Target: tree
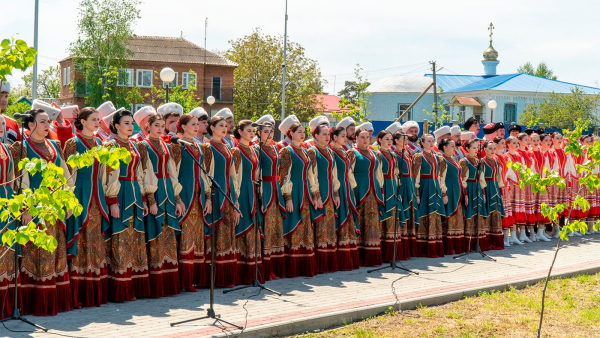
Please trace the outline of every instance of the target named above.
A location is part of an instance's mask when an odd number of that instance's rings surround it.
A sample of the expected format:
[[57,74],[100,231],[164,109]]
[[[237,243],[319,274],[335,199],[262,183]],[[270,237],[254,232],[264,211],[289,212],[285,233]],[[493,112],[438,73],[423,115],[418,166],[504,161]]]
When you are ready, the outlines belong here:
[[[60,95],[61,73],[60,66],[57,65],[48,69],[43,70],[41,74],[38,74],[38,81],[37,83],[38,87],[37,96],[43,98],[58,98]],[[32,96],[32,86],[33,74],[29,73],[23,76],[24,86],[26,93],[24,96],[31,98]]]
[[586,93],[580,88],[576,87],[571,89],[571,93],[550,93],[547,97],[540,100],[539,105],[531,104],[527,106],[519,117],[519,123],[529,126],[537,125],[540,123],[544,123],[546,127],[553,128],[566,128],[569,124],[573,125],[579,119],[590,122],[595,125],[600,124],[600,119],[597,115],[597,111],[600,98],[600,93],[592,95]]
[[[189,82],[188,89],[183,89],[183,84],[170,88],[169,89],[169,102],[174,102],[180,104],[182,107],[184,112],[188,112],[197,107],[199,107],[203,100],[197,98],[197,92],[195,80]],[[143,97],[150,98],[153,106],[156,108],[166,101],[166,89],[161,85],[157,86],[153,84],[149,93],[146,93]],[[140,100],[141,94],[139,94],[139,88],[136,87],[128,93],[128,102],[132,103],[143,102],[144,99]],[[154,78],[158,80],[158,71],[154,71]],[[196,79],[195,73],[191,70],[189,70],[190,73],[195,75],[191,77]]]
[[538,64],[537,69],[534,69],[533,65],[529,62],[527,62],[523,65],[518,67],[517,70],[518,73],[524,73],[554,80],[557,80],[557,76],[555,76],[552,69],[550,69],[544,61],[543,61]]
[[0,81],[7,81],[6,77],[12,74],[13,69],[24,71],[35,63],[35,56],[37,52],[34,48],[28,47],[25,41],[13,37],[10,39],[3,39],[0,43]]
[[92,106],[98,106],[103,102],[109,100],[113,102],[118,106],[125,106],[127,87],[117,87],[118,70],[126,66],[127,58],[133,54],[127,47],[127,41],[133,33],[132,27],[140,17],[140,11],[136,8],[141,2],[137,0],[81,0],[79,7],[79,16],[78,25],[79,35],[77,41],[72,43],[68,50],[73,59],[74,68],[85,80],[85,85],[78,81],[73,82],[70,90],[75,91],[85,90],[87,94],[86,103]]
[[[441,99],[438,95],[437,115],[434,111],[436,107],[434,102],[432,105],[432,113],[424,109],[423,110],[424,113],[431,118],[433,125],[433,130],[436,130],[443,126],[445,123],[449,122],[452,117],[450,113],[446,111]],[[438,93],[441,94],[442,92],[442,88],[438,88]],[[456,115],[461,118],[460,112]]]
[[[573,203],[560,203],[553,207],[545,203],[541,203],[541,212],[542,216],[549,218],[552,223],[556,224],[561,214],[567,215],[564,222],[554,254],[553,260],[549,269],[542,293],[542,301],[537,336],[541,338],[541,334],[545,305],[545,298],[553,267],[559,251],[566,247],[583,243],[598,239],[598,236],[579,242],[560,246],[563,241],[569,241],[568,233],[579,231],[584,235],[590,228],[584,220],[570,220],[571,211],[580,206],[584,212],[590,209],[590,202],[584,196],[584,190],[591,192],[600,188],[600,179],[595,172],[596,167],[600,165],[600,142],[595,142],[586,149],[578,142],[584,130],[588,128],[590,122],[579,119],[575,122],[575,129],[572,133],[565,129],[562,133],[568,137],[565,147],[565,153],[574,156],[585,156],[589,159],[582,165],[577,164],[576,169],[579,175],[579,190],[572,190]],[[547,168],[541,173],[534,173],[531,169],[524,167],[519,163],[513,163],[509,161],[508,166],[520,174],[519,186],[522,190],[525,186],[531,186],[534,193],[539,192],[543,194],[547,193],[547,187],[555,185],[560,189],[565,189],[567,185],[564,178],[554,171]],[[591,226],[597,232],[600,228],[600,220]]]
[[367,89],[370,84],[360,73],[363,70],[358,63],[354,69],[355,81],[345,81],[345,87],[338,94],[340,97],[339,106],[342,110],[331,114],[340,120],[347,116],[352,117],[358,124],[369,120],[366,118],[370,115],[368,108],[369,103],[368,99],[371,94]]
[[[283,37],[266,35],[257,27],[253,33],[236,40],[229,40],[231,47],[220,54],[239,65],[234,72],[235,87],[234,92],[234,110],[238,119],[248,119],[266,114],[270,114],[279,120],[281,113],[281,102],[283,51]],[[285,105],[286,115],[294,114],[302,121],[307,121],[318,112],[316,94],[322,94],[323,82],[318,62],[305,56],[305,49],[299,44],[288,40],[286,62],[286,82]]]

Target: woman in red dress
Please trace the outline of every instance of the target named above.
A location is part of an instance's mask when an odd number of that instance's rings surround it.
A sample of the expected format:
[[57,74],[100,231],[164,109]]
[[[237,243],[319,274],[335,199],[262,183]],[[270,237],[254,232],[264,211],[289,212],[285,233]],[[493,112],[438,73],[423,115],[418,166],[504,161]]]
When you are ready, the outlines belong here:
[[505,217],[502,218],[502,225],[504,240],[504,246],[509,248],[510,244],[509,230],[514,224],[514,220],[512,208],[512,204],[510,200],[510,189],[507,176],[508,169],[507,168],[508,157],[505,153],[506,145],[505,147],[506,141],[501,137],[497,137],[493,140],[496,144],[496,151],[494,158],[498,163],[501,169],[500,172],[503,186],[500,190],[502,195],[502,200],[505,213]]
[[[511,168],[507,168],[507,173],[506,175],[509,187],[508,191],[509,194],[508,203],[504,206],[509,205],[512,210],[513,223],[511,224],[510,239],[510,244],[523,245],[523,243],[519,240],[518,229],[520,227],[526,228],[527,216],[525,210],[525,202],[524,191],[519,186],[520,173]],[[522,156],[517,152],[518,146],[518,141],[516,137],[512,136],[506,139],[506,146],[508,150],[506,157],[507,161],[523,164],[524,160]]]

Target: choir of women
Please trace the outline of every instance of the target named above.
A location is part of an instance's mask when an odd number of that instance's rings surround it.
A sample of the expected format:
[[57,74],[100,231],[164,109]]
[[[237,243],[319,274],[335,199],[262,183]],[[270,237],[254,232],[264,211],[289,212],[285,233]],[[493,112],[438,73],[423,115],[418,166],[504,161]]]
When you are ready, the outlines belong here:
[[[589,160],[587,152],[580,156],[565,155],[563,136],[559,133],[522,134],[517,126],[508,127],[513,136],[503,139],[504,126],[486,125],[487,141],[480,141],[456,127],[442,129],[417,139],[419,128],[417,122],[395,123],[379,133],[372,147],[370,123],[356,127],[353,118],[345,118],[339,126],[331,127],[323,115],[309,121],[310,143],[305,142],[307,130],[292,114],[278,126],[286,140],[274,144],[275,122],[267,115],[254,124],[249,120],[240,121],[233,132],[235,140],[230,140],[232,113],[209,116],[201,107],[183,115],[179,105],[159,110],[168,113],[170,124],[151,107],[143,107],[134,114],[105,102],[101,107],[81,109],[73,122],[77,133],[63,145],[50,137],[51,121],[45,110],[31,109],[23,122],[29,136],[9,146],[0,145],[0,198],[11,198],[19,175],[24,188],[39,188],[42,176],[23,174],[16,165],[23,158],[39,158],[60,166],[84,210],[77,217],[66,211],[65,218],[47,226],[47,230],[59,243],[53,254],[30,244],[23,246],[20,270],[22,313],[46,316],[75,308],[99,306],[109,301],[123,302],[145,297],[164,297],[209,286],[211,254],[215,256],[215,286],[228,287],[272,280],[351,270],[414,257],[439,257],[473,251],[477,245],[483,250],[501,250],[508,246],[558,237],[559,224],[548,230],[549,219],[540,216],[542,204],[572,203],[572,191],[578,189],[576,165]],[[131,156],[129,164],[121,160],[119,169],[108,168],[97,161],[87,168],[69,168],[66,157],[100,146],[125,148]],[[549,187],[546,194],[519,187],[519,172],[507,167],[510,160],[544,176],[551,169],[567,180],[567,188]],[[13,270],[14,248],[0,248],[0,291],[5,292],[14,282]],[[600,217],[600,190],[585,194],[593,202],[591,211],[573,210],[573,218],[594,221]],[[12,313],[13,292],[4,301],[3,318]],[[585,147],[593,142],[591,134],[579,140]],[[132,138],[135,122],[145,129]],[[0,115],[0,140],[3,136],[5,119]],[[209,177],[214,178],[220,188],[214,188]],[[24,212],[24,223],[33,219]],[[214,235],[215,253],[210,252]]]

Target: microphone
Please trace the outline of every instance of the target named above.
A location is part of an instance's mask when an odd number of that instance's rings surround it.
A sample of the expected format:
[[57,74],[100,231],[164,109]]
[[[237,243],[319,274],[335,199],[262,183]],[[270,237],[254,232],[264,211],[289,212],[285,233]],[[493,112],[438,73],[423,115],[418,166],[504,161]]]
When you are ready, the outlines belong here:
[[16,119],[21,119],[25,117],[31,117],[31,114],[25,113],[14,113],[13,116]]
[[189,146],[193,146],[193,144],[182,140],[177,136],[176,135],[172,135],[170,139],[171,143],[176,144],[181,144]]

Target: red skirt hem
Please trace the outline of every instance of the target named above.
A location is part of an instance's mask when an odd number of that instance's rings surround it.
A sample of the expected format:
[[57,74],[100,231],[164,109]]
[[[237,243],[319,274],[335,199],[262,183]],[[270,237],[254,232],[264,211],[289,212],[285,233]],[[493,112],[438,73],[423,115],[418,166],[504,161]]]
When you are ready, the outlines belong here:
[[466,251],[465,244],[464,236],[448,238],[449,237],[444,236],[443,238],[444,248],[444,254],[447,255],[452,255],[461,254],[465,252]]
[[315,253],[317,265],[318,273],[323,273],[338,272],[338,265],[337,245],[330,246],[328,244],[326,248],[315,248]]
[[410,256],[408,256],[403,249],[403,243],[401,242],[401,238],[397,238],[396,245],[396,256],[394,260],[394,244],[393,239],[388,239],[382,240],[382,258],[383,262],[389,262],[399,260],[408,260]]
[[383,264],[382,258],[381,247],[369,247],[365,248],[363,247],[359,247],[359,255],[361,266],[378,266]]
[[158,298],[172,296],[180,293],[181,291],[179,277],[178,264],[165,263],[159,268],[151,268],[149,280],[150,286],[150,298]]
[[315,256],[313,249],[309,249],[301,248],[294,250],[286,246],[285,249],[285,256],[286,278],[292,278],[301,276],[306,277],[312,277],[316,275],[318,270],[317,264]]
[[90,274],[86,275],[79,275],[76,271],[71,271],[70,280],[73,297],[73,307],[97,307],[108,302],[108,268],[104,266],[101,270],[100,275]]

